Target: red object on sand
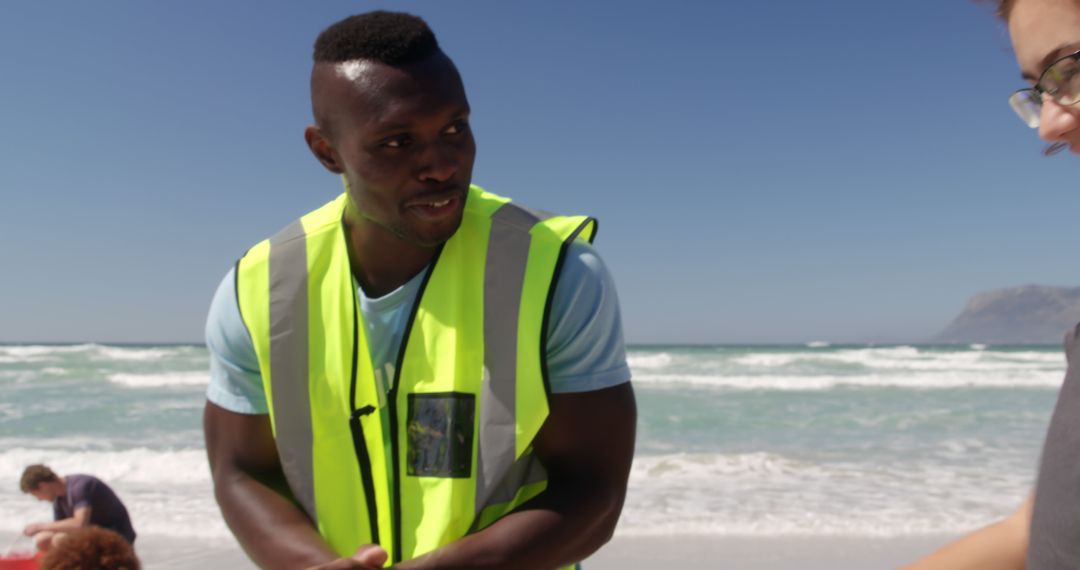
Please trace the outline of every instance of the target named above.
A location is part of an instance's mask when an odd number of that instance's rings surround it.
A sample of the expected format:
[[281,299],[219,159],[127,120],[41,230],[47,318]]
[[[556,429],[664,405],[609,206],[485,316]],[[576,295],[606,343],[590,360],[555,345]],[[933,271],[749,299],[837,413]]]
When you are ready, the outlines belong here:
[[37,553],[11,553],[4,555],[0,555],[0,570],[38,570],[39,562],[43,554],[39,552]]

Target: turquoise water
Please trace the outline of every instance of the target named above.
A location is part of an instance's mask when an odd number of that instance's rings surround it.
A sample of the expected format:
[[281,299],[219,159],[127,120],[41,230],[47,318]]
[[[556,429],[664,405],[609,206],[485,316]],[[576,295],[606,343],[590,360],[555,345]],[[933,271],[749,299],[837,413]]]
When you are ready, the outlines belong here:
[[1014,509],[1032,484],[1040,445],[1064,370],[1064,358],[1057,347],[774,346],[766,347],[639,347],[629,353],[641,406],[639,446],[630,496],[621,529],[631,533],[701,532],[711,534],[820,534],[891,535],[961,531],[983,524]]
[[[638,346],[628,351],[639,405],[638,451],[619,533],[624,535],[696,532],[717,535],[831,534],[882,535],[964,531],[1010,511],[1030,488],[1043,435],[1064,370],[1064,359],[1058,347],[819,346]],[[95,473],[110,482],[128,502],[140,532],[223,541],[228,536],[211,497],[200,424],[208,354],[202,346],[107,346],[88,344],[56,346],[0,346],[0,479],[11,483],[0,486],[0,531],[16,532],[24,522],[49,517],[47,506],[17,492],[17,478],[24,464],[46,461],[60,471]]]

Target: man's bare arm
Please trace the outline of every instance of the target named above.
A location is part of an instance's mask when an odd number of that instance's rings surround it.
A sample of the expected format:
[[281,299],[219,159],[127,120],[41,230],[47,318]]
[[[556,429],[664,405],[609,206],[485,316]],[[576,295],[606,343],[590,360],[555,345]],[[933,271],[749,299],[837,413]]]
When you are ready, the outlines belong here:
[[968,534],[948,544],[937,551],[903,568],[902,570],[1024,570],[1029,531],[1034,496],[1032,494],[1013,514],[1006,518]]
[[611,538],[623,505],[634,448],[636,424],[636,407],[631,384],[626,384],[594,392],[555,394],[550,398],[550,415],[538,435],[534,445],[535,452],[548,471],[548,488],[538,497],[481,531],[463,538],[427,555],[395,566],[403,570],[513,568],[519,570],[548,570],[579,561],[592,554]]
[[309,518],[292,500],[281,469],[268,415],[250,415],[234,413],[207,401],[204,413],[204,432],[216,499],[228,525],[250,558],[262,568],[293,570],[327,562],[338,558],[317,532]]
[[90,520],[91,507],[87,506],[83,506],[76,509],[72,517],[50,522],[33,523],[24,528],[24,534],[30,536],[45,531],[59,531],[70,530],[83,527],[88,525]]

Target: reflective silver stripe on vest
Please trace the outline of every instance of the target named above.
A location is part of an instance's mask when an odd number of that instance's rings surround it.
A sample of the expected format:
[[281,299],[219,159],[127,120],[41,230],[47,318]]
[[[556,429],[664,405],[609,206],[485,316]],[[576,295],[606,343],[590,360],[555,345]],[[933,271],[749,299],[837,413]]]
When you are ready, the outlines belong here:
[[549,218],[550,214],[507,203],[498,209],[493,216],[484,274],[484,380],[482,387],[477,465],[475,507],[477,516],[487,506],[511,499],[531,470],[528,465],[515,466],[516,418],[515,414],[518,319],[531,238],[528,231],[539,221]]
[[305,234],[301,223],[298,219],[271,238],[268,262],[269,268],[269,315],[271,387],[277,447],[283,472],[296,499],[317,526],[314,490],[312,447],[312,430],[308,381],[308,275]]
[[529,452],[524,455],[512,465],[509,472],[504,476],[501,484],[497,486],[485,506],[495,505],[513,500],[520,488],[526,485],[541,482],[547,480],[547,471],[533,453]]

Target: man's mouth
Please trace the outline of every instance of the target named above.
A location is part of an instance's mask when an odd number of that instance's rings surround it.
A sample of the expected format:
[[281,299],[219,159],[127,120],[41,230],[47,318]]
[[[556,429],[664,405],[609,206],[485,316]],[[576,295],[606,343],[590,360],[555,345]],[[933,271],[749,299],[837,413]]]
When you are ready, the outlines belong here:
[[461,197],[459,192],[455,191],[446,195],[418,200],[409,204],[408,208],[426,218],[441,218],[449,215],[453,213],[457,210],[457,206]]

